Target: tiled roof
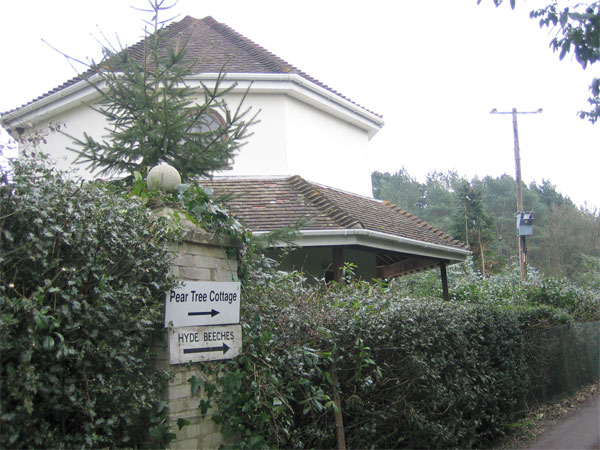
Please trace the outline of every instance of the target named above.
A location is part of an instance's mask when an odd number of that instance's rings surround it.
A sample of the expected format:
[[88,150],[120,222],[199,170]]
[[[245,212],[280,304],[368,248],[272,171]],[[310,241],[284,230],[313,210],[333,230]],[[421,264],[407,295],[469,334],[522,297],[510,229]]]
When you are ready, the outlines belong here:
[[459,250],[468,250],[467,246],[405,211],[390,203],[361,196],[307,181],[298,176],[273,178],[217,178],[199,181],[200,185],[214,190],[216,196],[227,196],[226,204],[239,220],[252,231],[270,231],[297,223],[301,219],[310,219],[308,225],[301,227],[305,230],[322,230],[363,229],[387,234],[397,237],[410,239],[425,243],[445,246]]
[[[218,22],[210,16],[203,19],[197,19],[187,16],[180,21],[169,24],[163,31],[166,37],[163,42],[174,47],[178,42],[182,44],[187,42],[186,60],[195,64],[194,73],[218,73],[223,70],[228,73],[296,74],[373,114],[378,115],[353,102],[328,86],[295,67],[237,32],[225,24]],[[49,96],[81,81],[93,72],[88,71],[67,81],[54,89],[21,106],[23,107]],[[143,39],[129,48],[132,55],[141,57],[143,53]],[[7,114],[20,108],[16,108],[2,114]]]

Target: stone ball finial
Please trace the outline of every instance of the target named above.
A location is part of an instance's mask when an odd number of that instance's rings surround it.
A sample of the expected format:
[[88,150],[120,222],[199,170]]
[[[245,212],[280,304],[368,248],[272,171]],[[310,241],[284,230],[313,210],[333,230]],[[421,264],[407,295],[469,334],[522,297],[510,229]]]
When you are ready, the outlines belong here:
[[165,163],[161,163],[150,170],[147,176],[147,180],[146,181],[148,189],[152,190],[157,189],[166,192],[172,192],[175,190],[175,186],[181,184],[181,177],[177,169]]

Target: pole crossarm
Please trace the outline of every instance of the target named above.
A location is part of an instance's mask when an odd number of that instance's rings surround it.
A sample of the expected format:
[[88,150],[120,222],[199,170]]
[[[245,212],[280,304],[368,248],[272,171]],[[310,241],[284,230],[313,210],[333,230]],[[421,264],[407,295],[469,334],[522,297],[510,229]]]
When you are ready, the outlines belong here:
[[499,111],[495,108],[490,111],[490,114],[516,114],[535,114],[542,113],[544,109],[540,108],[535,111],[517,111],[516,108],[512,108],[514,109],[510,111]]

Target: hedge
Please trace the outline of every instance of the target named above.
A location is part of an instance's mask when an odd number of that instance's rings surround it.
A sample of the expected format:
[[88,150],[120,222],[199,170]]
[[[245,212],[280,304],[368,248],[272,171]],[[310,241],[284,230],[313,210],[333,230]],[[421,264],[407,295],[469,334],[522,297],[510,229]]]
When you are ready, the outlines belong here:
[[349,448],[458,448],[481,447],[502,435],[525,407],[531,383],[525,331],[533,324],[559,323],[569,318],[560,311],[547,306],[523,307],[496,306],[437,300],[400,298],[395,290],[385,284],[356,282],[348,285],[311,285],[298,274],[276,276],[272,274],[246,284],[244,294],[244,352],[239,358],[205,369],[220,374],[216,386],[205,386],[219,412],[213,419],[219,423],[235,448],[333,448],[337,446],[336,420],[343,419],[345,442]]
[[35,160],[17,162],[10,182],[0,185],[0,418],[2,422],[0,446],[4,448],[68,448],[131,447],[149,442],[149,431],[158,419],[155,414],[166,375],[154,371],[151,349],[154,333],[161,328],[164,292],[172,285],[165,243],[166,228],[135,200],[128,199],[106,186],[75,181]]

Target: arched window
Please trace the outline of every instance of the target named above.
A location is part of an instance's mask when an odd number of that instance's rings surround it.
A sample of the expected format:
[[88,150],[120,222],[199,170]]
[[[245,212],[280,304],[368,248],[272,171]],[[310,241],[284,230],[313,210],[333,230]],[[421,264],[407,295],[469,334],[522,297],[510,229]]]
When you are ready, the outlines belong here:
[[[199,111],[192,109],[189,114],[197,114],[195,118],[197,123],[190,129],[190,134],[195,135],[205,135],[207,134],[211,135],[206,137],[211,140],[216,139],[224,142],[228,137],[225,133],[226,123],[222,116],[214,109],[202,112],[198,117]],[[233,161],[229,161],[229,164],[220,170],[232,170]]]
[[201,119],[199,127],[195,127],[191,130],[196,133],[203,133],[215,131],[219,129],[225,127],[225,122],[221,115],[217,111],[211,110],[207,113],[203,114],[200,119]]

